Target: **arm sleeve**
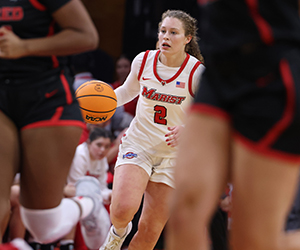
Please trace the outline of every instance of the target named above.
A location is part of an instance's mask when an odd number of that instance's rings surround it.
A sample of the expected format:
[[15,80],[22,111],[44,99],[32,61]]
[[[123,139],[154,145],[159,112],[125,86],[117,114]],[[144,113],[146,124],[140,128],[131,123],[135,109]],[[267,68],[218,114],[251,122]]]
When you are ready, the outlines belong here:
[[193,93],[196,93],[199,85],[200,85],[201,78],[203,73],[205,70],[205,66],[202,64],[200,64],[198,68],[197,68],[193,77],[192,85],[192,89]]
[[132,63],[131,70],[128,76],[123,85],[122,85],[115,90],[115,91],[117,98],[117,105],[118,107],[123,105],[135,98],[139,93],[140,89],[140,84],[138,80],[138,76],[141,65],[142,60],[145,53],[146,52],[141,53],[135,57]]
[[72,1],[70,0],[54,0],[56,1],[50,0],[39,0],[40,4],[44,5],[50,13],[52,13],[59,9],[60,8],[68,2]]

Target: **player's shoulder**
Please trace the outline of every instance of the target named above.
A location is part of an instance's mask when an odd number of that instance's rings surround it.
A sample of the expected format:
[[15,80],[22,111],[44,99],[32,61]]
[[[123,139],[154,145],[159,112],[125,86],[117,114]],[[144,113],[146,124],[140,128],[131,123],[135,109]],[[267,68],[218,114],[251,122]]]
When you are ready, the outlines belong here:
[[134,60],[136,59],[139,60],[143,60],[143,59],[146,55],[147,57],[155,55],[158,51],[159,50],[147,50],[142,52],[141,52],[136,56]]
[[194,56],[190,54],[188,54],[189,56],[189,61],[194,64],[198,63],[199,61],[201,65],[202,63]]
[[193,69],[197,71],[203,72],[205,68],[204,64],[195,57],[189,54],[189,58],[187,67],[191,70],[193,70]]
[[149,50],[141,52],[133,59],[132,65],[132,69],[139,69],[141,66],[144,59],[149,59],[151,57],[155,56],[155,55],[157,51],[158,50]]

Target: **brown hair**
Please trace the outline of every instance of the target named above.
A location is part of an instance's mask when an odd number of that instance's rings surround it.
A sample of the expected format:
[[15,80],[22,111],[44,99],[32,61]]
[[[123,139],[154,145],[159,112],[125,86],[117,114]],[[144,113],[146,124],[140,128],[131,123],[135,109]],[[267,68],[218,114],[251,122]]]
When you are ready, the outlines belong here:
[[184,30],[185,30],[185,36],[191,35],[192,37],[191,41],[187,44],[186,43],[185,52],[186,52],[197,58],[197,59],[203,63],[204,63],[204,59],[201,53],[198,42],[199,38],[197,35],[197,31],[198,29],[197,24],[197,20],[185,12],[180,10],[166,10],[162,15],[161,21],[158,26],[160,30],[160,28],[163,21],[166,17],[169,17],[176,18],[182,22]]

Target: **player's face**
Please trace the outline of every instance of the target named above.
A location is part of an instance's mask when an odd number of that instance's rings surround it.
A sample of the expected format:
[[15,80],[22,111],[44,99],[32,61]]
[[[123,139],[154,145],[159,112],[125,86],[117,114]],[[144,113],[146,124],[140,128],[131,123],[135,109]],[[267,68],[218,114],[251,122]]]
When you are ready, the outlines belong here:
[[90,155],[92,160],[100,160],[104,158],[107,154],[111,144],[111,142],[109,138],[100,137],[89,143],[89,149]]
[[185,36],[185,31],[182,23],[179,19],[171,17],[166,17],[163,21],[160,28],[158,37],[159,39],[159,47],[163,53],[166,52],[170,53],[174,53],[183,52],[185,48],[185,46],[189,41],[188,37]]

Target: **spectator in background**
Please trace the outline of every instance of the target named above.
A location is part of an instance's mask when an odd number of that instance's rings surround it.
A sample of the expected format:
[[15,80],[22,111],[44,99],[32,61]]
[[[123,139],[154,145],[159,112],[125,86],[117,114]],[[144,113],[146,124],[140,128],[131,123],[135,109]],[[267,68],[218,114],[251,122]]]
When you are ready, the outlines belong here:
[[[127,55],[123,54],[118,58],[115,68],[116,76],[117,80],[110,85],[115,89],[121,86],[125,81],[130,72],[131,66],[131,61]],[[138,96],[129,102],[124,105],[124,111],[128,113],[134,117],[135,115],[137,102],[138,100]]]
[[[89,137],[86,142],[84,142],[77,147],[76,151],[67,180],[67,185],[65,188],[65,196],[71,197],[75,195],[74,187],[76,182],[83,176],[91,176],[99,181],[99,185],[101,190],[101,195],[103,204],[110,204],[112,190],[107,187],[107,173],[109,169],[108,162],[106,157],[110,149],[112,137],[110,132],[104,128],[98,127],[94,127],[90,132]],[[82,230],[82,235],[86,245],[89,249],[98,249],[104,241],[110,226],[110,221],[108,213],[103,205],[98,213],[100,213],[98,222],[100,226],[98,231],[92,235],[88,237],[89,231],[85,230]],[[74,235],[67,235],[70,240],[74,239]],[[84,229],[82,224],[81,227]]]

